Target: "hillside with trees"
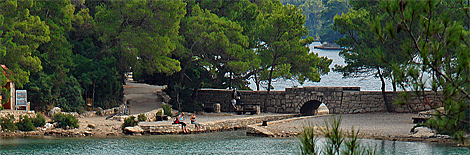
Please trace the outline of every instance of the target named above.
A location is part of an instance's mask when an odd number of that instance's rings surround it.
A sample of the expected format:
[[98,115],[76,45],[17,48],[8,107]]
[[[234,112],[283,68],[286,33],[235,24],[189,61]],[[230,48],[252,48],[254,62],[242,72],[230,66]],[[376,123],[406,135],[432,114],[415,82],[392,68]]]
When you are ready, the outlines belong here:
[[[300,82],[308,81],[320,81],[319,76],[328,72],[331,60],[308,52],[308,46],[314,39],[308,36],[308,29],[304,25],[306,19],[301,8],[294,5],[284,5],[275,0],[254,1],[244,0],[231,1],[195,0],[183,0],[105,1],[69,0],[47,1],[34,0],[22,1],[10,1],[0,0],[0,63],[10,69],[4,71],[9,75],[8,79],[15,82],[18,89],[26,89],[34,110],[39,111],[49,110],[56,105],[66,111],[82,112],[86,107],[85,100],[91,100],[94,107],[109,108],[121,104],[126,73],[133,72],[134,80],[154,84],[168,85],[167,93],[173,97],[171,103],[181,110],[192,111],[202,108],[197,100],[198,90],[202,88],[232,88],[247,89],[248,79],[255,79],[258,90],[265,89],[270,90],[271,80],[280,77],[296,79]],[[0,74],[0,85],[5,85],[7,78],[4,74]],[[2,90],[5,95],[7,90]]]
[[350,7],[349,0],[280,0],[282,4],[286,5],[289,4],[297,6],[303,10],[303,13],[306,17],[306,21],[305,25],[308,29],[309,33],[309,36],[314,37],[316,41],[324,42],[333,43],[344,36],[337,31],[333,29],[334,19],[335,15],[341,15],[349,12]]

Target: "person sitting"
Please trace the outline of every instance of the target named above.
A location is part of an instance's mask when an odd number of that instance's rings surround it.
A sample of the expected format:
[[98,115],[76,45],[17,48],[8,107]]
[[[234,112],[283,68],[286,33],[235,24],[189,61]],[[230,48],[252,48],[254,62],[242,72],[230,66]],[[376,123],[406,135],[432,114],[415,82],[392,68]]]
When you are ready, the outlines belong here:
[[232,96],[233,100],[234,98],[235,100],[236,105],[241,105],[243,109],[244,106],[243,103],[241,99],[241,93],[235,88],[233,91]]
[[181,115],[178,116],[176,121],[174,122],[177,124],[181,124],[182,125],[182,129],[184,133],[187,133],[188,132],[186,127],[186,123],[184,123],[184,114],[182,111]]
[[191,123],[191,124],[195,124],[195,125],[199,131],[203,131],[201,129],[201,125],[197,122],[196,121],[196,113],[193,113],[190,119]]

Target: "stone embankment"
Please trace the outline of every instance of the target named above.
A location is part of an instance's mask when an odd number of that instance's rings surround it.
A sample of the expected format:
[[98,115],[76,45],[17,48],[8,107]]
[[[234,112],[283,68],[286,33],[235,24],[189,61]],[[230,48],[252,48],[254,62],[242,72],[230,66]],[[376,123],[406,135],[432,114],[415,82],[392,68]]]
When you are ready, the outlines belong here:
[[9,115],[13,115],[16,121],[18,121],[21,115],[22,116],[26,115],[31,118],[35,117],[35,112],[33,111],[11,110],[1,110],[0,113],[0,118],[4,118],[8,116]]
[[[188,124],[188,131],[191,132],[206,132],[221,131],[230,130],[243,129],[252,124],[260,123],[264,121],[268,121],[279,120],[290,118],[297,116],[296,114],[283,114],[281,115],[254,116],[238,118],[230,119],[219,120],[207,122],[200,123],[202,126],[201,130],[199,131],[197,129],[193,124]],[[137,125],[143,129],[141,133],[151,134],[176,134],[182,132],[182,128],[180,124],[158,124],[154,122],[142,122]]]

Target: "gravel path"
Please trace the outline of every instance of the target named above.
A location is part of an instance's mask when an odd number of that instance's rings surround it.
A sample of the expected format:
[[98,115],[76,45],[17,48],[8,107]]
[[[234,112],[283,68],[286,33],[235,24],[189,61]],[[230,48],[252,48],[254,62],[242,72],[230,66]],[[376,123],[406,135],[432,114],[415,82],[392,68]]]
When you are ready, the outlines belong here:
[[[382,112],[380,113],[351,114],[342,114],[341,117],[342,118],[340,127],[344,130],[350,130],[353,126],[355,130],[359,129],[361,134],[365,137],[402,137],[409,134],[411,129],[414,125],[411,118],[415,114],[407,113],[392,113]],[[320,117],[311,118],[270,125],[268,128],[271,132],[278,133],[298,133],[302,130],[303,126],[312,125],[317,125],[324,126],[325,119],[332,116],[331,114],[330,116]]]
[[156,96],[157,91],[161,91],[164,87],[162,86],[158,86],[139,83],[135,83],[131,80],[127,81],[126,80],[126,85],[123,86],[124,90],[125,98],[130,101],[130,106],[129,104],[131,114],[136,114],[143,113],[159,108],[161,108],[161,99],[160,99]]

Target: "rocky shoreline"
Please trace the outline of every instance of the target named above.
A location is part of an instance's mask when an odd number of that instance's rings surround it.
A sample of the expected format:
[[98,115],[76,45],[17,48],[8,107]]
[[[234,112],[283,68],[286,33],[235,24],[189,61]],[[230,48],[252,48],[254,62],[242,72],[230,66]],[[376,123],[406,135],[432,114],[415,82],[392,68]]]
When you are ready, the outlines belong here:
[[[246,129],[247,135],[275,137],[296,137],[306,124],[314,125],[333,115],[295,117],[291,114],[265,114],[261,116],[243,115],[199,115],[198,119],[203,126],[202,130],[198,131],[195,126],[188,123],[188,128],[191,134],[232,130]],[[419,135],[410,133],[409,131],[414,125],[411,120],[399,123],[395,122],[386,122],[385,120],[390,121],[390,117],[398,119],[409,118],[410,114],[392,113],[371,113],[369,114],[360,114],[342,115],[343,122],[341,127],[349,130],[352,124],[359,127],[360,133],[360,138],[397,141],[428,142],[433,142],[449,144],[458,144],[448,136],[438,135],[434,134],[425,136],[428,132],[424,132]],[[56,137],[102,137],[123,136],[125,135],[121,128],[122,120],[106,120],[106,117],[90,117],[88,118],[79,118],[80,128],[66,130],[59,128],[54,128],[46,129],[40,126],[36,131],[22,132],[18,131],[12,132],[0,132],[0,137],[45,137],[49,136]],[[130,135],[161,134],[182,134],[181,125],[172,125],[170,121],[148,122],[142,122],[138,124],[140,129],[134,133],[130,133]],[[262,121],[266,121],[266,126],[262,126]],[[373,125],[367,124],[371,121]],[[383,122],[381,124],[372,122]],[[394,132],[390,131],[397,130]]]
[[[440,135],[429,129],[420,127],[415,129],[414,133],[411,133],[410,130],[414,124],[410,122],[406,121],[406,125],[410,126],[410,128],[400,128],[397,126],[405,126],[402,124],[383,122],[388,126],[381,126],[384,124],[376,124],[376,126],[362,126],[368,122],[375,122],[378,120],[387,120],[389,115],[390,116],[404,115],[404,117],[400,117],[396,119],[402,119],[410,116],[410,114],[392,113],[394,114],[386,113],[370,113],[366,114],[362,114],[342,115],[344,125],[340,125],[344,132],[345,131],[351,128],[351,124],[357,125],[356,129],[360,129],[359,138],[395,141],[424,142],[430,142],[455,145],[458,145],[458,142],[454,141],[449,135]],[[275,137],[279,138],[290,137],[295,137],[299,135],[304,126],[314,126],[316,129],[318,124],[320,127],[322,122],[327,118],[335,115],[324,115],[322,116],[316,116],[298,117],[276,121],[267,122],[265,127],[260,123],[247,126],[247,135],[267,137]],[[404,132],[397,132],[389,134],[391,130],[402,130],[404,129],[408,130]],[[359,119],[362,117],[353,117],[351,116],[365,115],[367,119]],[[296,126],[293,124],[303,124],[300,126]],[[321,134],[318,130],[317,134],[321,136]],[[371,130],[366,128],[373,128]],[[388,127],[390,126],[396,126],[394,127]]]

